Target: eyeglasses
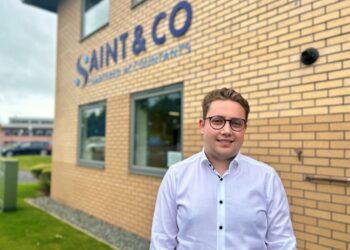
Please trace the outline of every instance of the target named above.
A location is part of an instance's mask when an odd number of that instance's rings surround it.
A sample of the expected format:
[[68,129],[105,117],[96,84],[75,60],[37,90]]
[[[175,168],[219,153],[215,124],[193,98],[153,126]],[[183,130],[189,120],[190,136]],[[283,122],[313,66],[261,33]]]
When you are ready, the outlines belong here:
[[245,128],[246,124],[246,120],[239,118],[234,118],[227,120],[224,117],[220,116],[211,116],[204,119],[208,119],[211,127],[216,130],[218,130],[222,129],[225,125],[227,121],[229,122],[231,129],[237,132],[239,132],[243,130]]

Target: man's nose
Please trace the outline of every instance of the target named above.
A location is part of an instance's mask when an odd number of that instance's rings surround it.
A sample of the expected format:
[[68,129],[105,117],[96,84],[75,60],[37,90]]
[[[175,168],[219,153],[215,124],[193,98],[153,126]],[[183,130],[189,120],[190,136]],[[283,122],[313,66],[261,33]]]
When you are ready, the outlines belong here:
[[230,121],[225,121],[224,127],[222,128],[222,132],[225,133],[231,133],[232,131],[231,127],[230,126]]

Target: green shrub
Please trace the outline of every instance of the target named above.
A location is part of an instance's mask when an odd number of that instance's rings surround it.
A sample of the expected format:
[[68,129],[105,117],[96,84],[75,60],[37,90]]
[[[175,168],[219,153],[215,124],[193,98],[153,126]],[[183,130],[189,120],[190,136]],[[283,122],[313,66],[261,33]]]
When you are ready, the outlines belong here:
[[50,190],[51,170],[51,165],[49,164],[38,164],[30,169],[30,171],[39,181],[40,185],[40,189],[44,194],[48,196],[50,194]]

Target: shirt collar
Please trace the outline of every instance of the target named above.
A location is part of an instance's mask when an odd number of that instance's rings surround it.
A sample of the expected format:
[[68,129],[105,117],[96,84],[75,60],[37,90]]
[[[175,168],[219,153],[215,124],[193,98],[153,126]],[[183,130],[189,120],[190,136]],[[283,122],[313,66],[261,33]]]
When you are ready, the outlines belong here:
[[[240,164],[239,165],[242,156],[240,152],[239,151],[235,158],[231,161],[229,165],[228,174],[233,170],[238,168]],[[201,156],[200,161],[201,166],[209,167],[214,170],[214,168],[211,164],[206,155],[203,148],[201,152]]]

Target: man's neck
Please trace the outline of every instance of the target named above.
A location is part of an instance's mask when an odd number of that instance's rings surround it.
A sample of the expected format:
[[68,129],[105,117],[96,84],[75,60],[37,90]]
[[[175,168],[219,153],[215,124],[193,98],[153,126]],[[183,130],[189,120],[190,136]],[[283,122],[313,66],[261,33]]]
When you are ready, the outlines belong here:
[[232,159],[226,160],[222,160],[216,159],[211,157],[206,154],[207,158],[214,168],[219,174],[221,176],[226,172],[229,167],[230,163],[234,157]]

